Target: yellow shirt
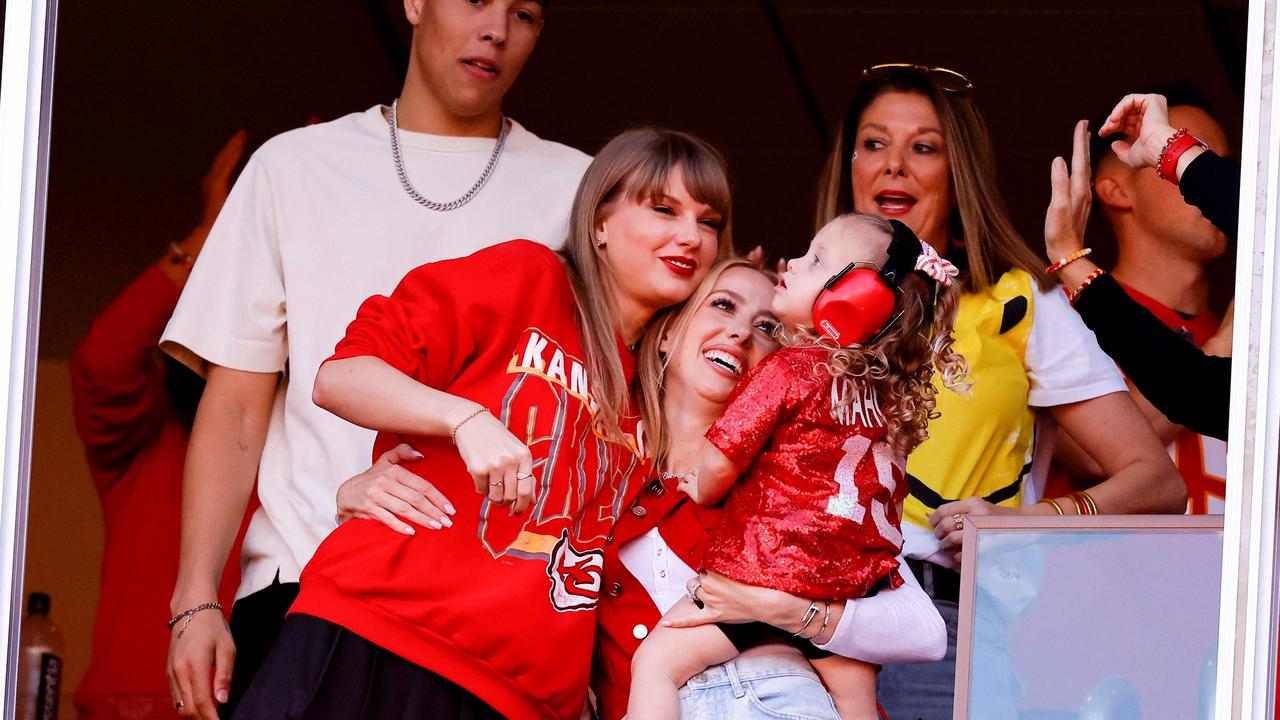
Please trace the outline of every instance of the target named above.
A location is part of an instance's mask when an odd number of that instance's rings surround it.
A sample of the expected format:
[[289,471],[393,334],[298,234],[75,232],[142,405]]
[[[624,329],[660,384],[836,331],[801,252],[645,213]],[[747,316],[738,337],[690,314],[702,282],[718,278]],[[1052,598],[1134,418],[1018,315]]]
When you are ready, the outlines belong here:
[[1036,284],[1030,274],[1016,269],[1007,272],[984,293],[967,293],[961,297],[954,328],[955,348],[967,361],[971,388],[965,395],[941,387],[938,375],[933,380],[938,389],[936,410],[941,416],[929,422],[929,438],[911,453],[907,466],[912,491],[906,502],[904,519],[928,528],[927,515],[943,503],[974,496],[983,497],[996,504],[1013,507],[1022,505],[1023,484],[1029,476],[1035,444],[1035,415],[1028,403],[1030,384],[1024,364],[1033,321]]

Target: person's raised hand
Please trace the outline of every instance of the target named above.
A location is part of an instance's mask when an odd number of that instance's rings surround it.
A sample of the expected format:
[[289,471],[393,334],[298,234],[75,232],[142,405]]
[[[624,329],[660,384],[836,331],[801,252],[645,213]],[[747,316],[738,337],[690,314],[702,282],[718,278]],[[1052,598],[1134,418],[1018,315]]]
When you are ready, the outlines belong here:
[[453,526],[450,516],[455,513],[454,507],[436,487],[414,473],[402,467],[401,463],[420,460],[423,456],[407,444],[403,443],[382,454],[369,469],[345,481],[337,490],[337,520],[342,523],[351,518],[363,518],[376,520],[396,531],[408,535],[416,534],[410,523],[437,530]]
[[246,145],[247,133],[245,129],[240,129],[230,137],[215,157],[201,183],[203,205],[201,225],[211,227],[229,195],[233,174],[241,159]]
[[214,158],[201,183],[202,209],[200,221],[196,227],[179,245],[183,252],[194,257],[198,256],[209,233],[229,194],[235,169],[242,158],[248,133],[242,128],[230,137]]
[[236,649],[229,629],[220,611],[206,610],[191,615],[189,623],[182,621],[172,629],[168,656],[167,673],[171,696],[179,717],[202,720],[218,720],[217,706],[226,702],[229,696]]
[[1088,121],[1082,120],[1075,125],[1073,137],[1073,149],[1070,167],[1062,157],[1055,157],[1051,165],[1051,198],[1045,221],[1045,238],[1046,254],[1051,263],[1082,248],[1092,199]]
[[1117,104],[1099,130],[1099,136],[1106,137],[1119,132],[1129,139],[1113,141],[1111,147],[1121,161],[1134,168],[1156,167],[1161,152],[1174,131],[1170,123],[1166,99],[1159,94],[1131,94],[1126,96]]
[[[745,257],[750,262],[762,270],[767,270],[765,254],[762,246],[758,245],[748,252]],[[786,271],[786,260],[779,258],[775,264],[775,272],[780,274]]]
[[509,506],[512,514],[521,514],[532,502],[536,489],[531,452],[526,444],[517,439],[500,420],[486,411],[466,419],[456,430],[456,443],[461,457],[474,481],[477,493],[487,496],[492,503]]

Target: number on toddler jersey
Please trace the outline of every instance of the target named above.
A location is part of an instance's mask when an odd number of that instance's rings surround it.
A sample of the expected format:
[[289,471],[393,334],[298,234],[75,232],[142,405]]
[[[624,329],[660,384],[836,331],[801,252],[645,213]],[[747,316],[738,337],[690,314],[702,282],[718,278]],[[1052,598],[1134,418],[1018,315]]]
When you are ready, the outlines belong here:
[[[862,503],[856,480],[856,472],[870,448],[880,485],[886,489],[889,497],[893,497],[896,489],[896,483],[893,473],[893,464],[888,447],[883,443],[872,444],[871,439],[861,436],[855,436],[846,440],[842,448],[845,454],[837,466],[835,476],[838,487],[837,493],[829,498],[826,510],[830,514],[860,523],[864,521],[867,508]],[[871,517],[882,537],[897,545],[901,545],[903,539],[900,531],[888,520],[886,504],[873,496],[870,501]]]

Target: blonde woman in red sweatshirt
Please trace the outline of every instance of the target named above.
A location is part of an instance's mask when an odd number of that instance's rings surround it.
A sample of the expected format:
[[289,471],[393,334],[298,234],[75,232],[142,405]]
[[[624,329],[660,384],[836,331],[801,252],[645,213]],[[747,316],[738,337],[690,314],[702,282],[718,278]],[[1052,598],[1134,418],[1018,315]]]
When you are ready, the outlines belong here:
[[354,519],[331,533],[302,573],[301,591],[280,638],[237,711],[235,718],[576,717],[584,705],[606,539],[618,513],[628,506],[648,474],[646,444],[661,441],[655,384],[635,376],[635,348],[655,314],[690,297],[719,255],[729,252],[730,196],[723,161],[708,144],[682,133],[644,128],[626,132],[606,144],[587,170],[574,201],[567,243],[558,253],[526,240],[503,243],[465,258],[425,265],[407,275],[390,297],[374,296],[364,305],[316,379],[314,401],[345,419],[379,431],[374,456],[405,442],[417,453],[402,467],[433,482],[456,505],[450,532],[425,532],[407,523],[396,532],[376,520]]

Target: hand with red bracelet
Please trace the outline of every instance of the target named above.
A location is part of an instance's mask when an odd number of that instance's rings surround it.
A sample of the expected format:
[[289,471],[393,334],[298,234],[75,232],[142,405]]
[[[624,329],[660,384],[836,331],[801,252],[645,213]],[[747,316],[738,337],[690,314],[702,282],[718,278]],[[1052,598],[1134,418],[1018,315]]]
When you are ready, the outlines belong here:
[[1073,137],[1073,150],[1070,165],[1061,157],[1054,158],[1051,167],[1051,200],[1046,214],[1045,225],[1046,254],[1052,263],[1047,269],[1063,286],[1071,299],[1102,272],[1088,257],[1090,250],[1084,247],[1084,236],[1092,200],[1088,122],[1082,120],[1075,125]]
[[[1123,134],[1127,139],[1116,140],[1111,146],[1119,159],[1135,169],[1157,166],[1162,153],[1177,130],[1171,126],[1166,100],[1163,96],[1155,94],[1132,94],[1124,97],[1113,110],[1099,130],[1099,135],[1105,137],[1115,134]],[[1180,177],[1183,170],[1194,158],[1204,151],[1203,147],[1196,145],[1182,153],[1177,162],[1175,177]]]

